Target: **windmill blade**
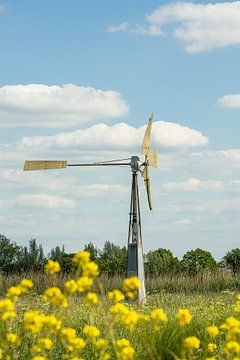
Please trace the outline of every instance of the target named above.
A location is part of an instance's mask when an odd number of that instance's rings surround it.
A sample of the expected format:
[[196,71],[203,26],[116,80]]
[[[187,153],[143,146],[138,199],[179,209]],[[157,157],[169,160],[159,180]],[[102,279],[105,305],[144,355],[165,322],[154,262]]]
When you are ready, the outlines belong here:
[[150,180],[148,168],[148,165],[145,165],[144,169],[142,173],[142,176],[144,179],[145,186],[147,194],[149,208],[151,212],[152,209],[151,193],[150,191]]
[[47,160],[37,160],[35,161],[25,161],[24,167],[23,171],[40,170],[57,169],[66,168],[67,166],[67,161],[63,161]]
[[148,154],[146,156],[148,160],[148,165],[156,168],[157,166],[158,168],[158,156],[157,151],[149,150],[148,149]]
[[150,149],[149,145],[150,145],[151,132],[153,119],[154,113],[152,113],[148,124],[146,129],[145,132],[143,140],[141,152],[142,154],[147,156]]

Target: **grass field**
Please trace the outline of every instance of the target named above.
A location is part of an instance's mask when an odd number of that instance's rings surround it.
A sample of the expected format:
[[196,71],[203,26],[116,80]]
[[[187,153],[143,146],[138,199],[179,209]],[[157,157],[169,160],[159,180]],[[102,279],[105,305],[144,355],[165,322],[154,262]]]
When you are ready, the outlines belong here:
[[[111,279],[102,278],[103,282],[97,277],[97,272],[92,262],[86,273],[87,265],[82,263],[82,273],[72,283],[67,283],[67,279],[55,274],[38,274],[34,280],[35,286],[31,287],[31,282],[21,283],[12,287],[12,283],[19,283],[21,277],[8,277],[2,280],[1,291],[10,286],[6,296],[0,302],[0,359],[41,360],[49,359],[96,360],[118,359],[123,360],[139,359],[143,360],[166,359],[227,359],[240,360],[240,316],[240,298],[233,289],[227,290],[210,291],[206,286],[209,281],[209,277],[192,280],[193,292],[188,285],[183,286],[184,282],[179,283],[178,291],[173,290],[177,285],[172,279],[171,291],[166,290],[169,286],[162,286],[162,290],[157,290],[156,281],[148,286],[149,293],[145,307],[139,307],[135,301],[120,301],[123,293],[130,298],[137,290],[136,280],[129,280],[123,287],[121,293],[115,293],[109,297],[105,294],[121,282],[120,278]],[[94,278],[96,283],[93,287],[87,282]],[[44,293],[44,298],[41,297],[40,293]]]

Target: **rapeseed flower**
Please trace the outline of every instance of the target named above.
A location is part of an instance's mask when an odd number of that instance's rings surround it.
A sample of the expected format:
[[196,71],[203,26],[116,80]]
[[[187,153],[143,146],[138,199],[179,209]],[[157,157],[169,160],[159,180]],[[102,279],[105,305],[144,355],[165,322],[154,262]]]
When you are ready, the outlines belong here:
[[91,292],[89,292],[86,296],[84,300],[84,303],[88,306],[90,307],[98,303],[98,298],[96,294]]
[[219,334],[219,330],[217,326],[209,326],[208,328],[207,326],[207,331],[210,336],[214,338]]
[[26,279],[24,279],[20,282],[19,287],[21,288],[22,294],[26,294],[29,290],[33,288],[33,284],[32,280]]
[[14,304],[12,300],[8,299],[2,299],[4,300],[0,300],[0,311],[13,311],[14,309]]
[[58,261],[51,260],[47,260],[49,261],[45,264],[44,269],[46,273],[52,275],[57,273],[61,271],[61,267]]
[[14,311],[7,311],[3,313],[1,317],[2,320],[5,321],[11,320],[16,318],[17,316],[16,312]]
[[19,286],[13,286],[11,287],[7,290],[6,297],[12,300],[12,301],[16,301],[20,295],[22,295],[23,292],[21,287]]
[[208,346],[208,350],[211,352],[213,352],[217,350],[217,345],[214,343],[209,343]]
[[7,333],[6,336],[6,341],[10,344],[14,344],[18,346],[21,343],[19,337],[16,333]]
[[86,325],[83,329],[83,334],[88,338],[93,339],[97,338],[100,334],[99,328],[98,330],[95,326],[90,325]]
[[231,354],[239,354],[240,352],[240,344],[238,342],[234,341],[230,341],[226,343],[224,350],[224,352]]
[[78,289],[78,285],[76,281],[72,279],[67,281],[66,281],[64,285],[67,292],[71,293],[75,293]]
[[93,283],[93,279],[89,277],[85,276],[80,277],[77,281],[78,291],[78,292],[82,293],[88,291],[91,287]]
[[151,316],[154,321],[158,321],[167,322],[168,320],[167,316],[163,310],[164,309],[159,309],[154,309],[151,314]]
[[180,325],[183,326],[190,324],[192,317],[192,316],[188,309],[179,309],[178,313],[176,315],[177,320],[178,320]]
[[72,260],[74,264],[78,266],[78,267],[82,267],[87,264],[90,260],[90,254],[91,256],[90,252],[86,251],[81,251],[75,254],[74,255],[73,260]]
[[192,336],[185,338],[183,342],[183,344],[184,348],[188,350],[199,349],[200,345],[200,340],[195,336]]
[[82,274],[83,276],[94,277],[99,275],[99,271],[98,266],[96,263],[92,262],[89,262],[85,264],[82,267]]
[[125,296],[124,295],[120,290],[116,289],[115,290],[108,292],[108,298],[114,302],[115,304],[119,302],[124,300]]
[[53,305],[57,305],[65,307],[69,306],[68,305],[67,299],[66,297],[61,291],[58,287],[51,287],[53,288],[48,288],[44,293],[42,297],[44,299],[42,300],[48,301]]

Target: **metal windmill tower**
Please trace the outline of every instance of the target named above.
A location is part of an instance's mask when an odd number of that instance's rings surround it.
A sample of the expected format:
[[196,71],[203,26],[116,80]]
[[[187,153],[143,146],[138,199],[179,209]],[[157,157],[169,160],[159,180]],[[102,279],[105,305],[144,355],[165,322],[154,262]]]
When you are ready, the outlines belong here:
[[[153,113],[150,118],[144,135],[141,152],[145,157],[143,161],[137,156],[132,156],[131,158],[122,160],[114,160],[90,163],[77,163],[71,164],[66,161],[50,160],[26,160],[24,166],[24,171],[37,170],[62,169],[68,167],[106,166],[130,166],[132,173],[132,182],[130,208],[129,219],[128,244],[127,269],[126,272],[127,277],[134,276],[138,276],[141,283],[141,286],[138,292],[138,299],[141,306],[146,302],[146,297],[144,267],[142,241],[140,205],[138,182],[138,174],[140,173],[144,180],[147,194],[149,209],[152,210],[150,187],[149,166],[153,167],[157,167],[157,152],[150,149],[150,142],[153,119]],[[126,160],[130,160],[130,162],[125,162]]]

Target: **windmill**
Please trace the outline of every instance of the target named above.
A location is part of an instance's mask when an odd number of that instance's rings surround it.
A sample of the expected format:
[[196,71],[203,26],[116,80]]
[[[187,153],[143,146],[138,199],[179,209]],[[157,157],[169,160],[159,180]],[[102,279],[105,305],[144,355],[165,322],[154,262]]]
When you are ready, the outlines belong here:
[[[89,163],[77,163],[71,164],[66,161],[44,160],[25,161],[24,167],[24,171],[38,170],[61,169],[69,167],[108,166],[130,166],[132,173],[132,180],[131,195],[129,219],[128,242],[127,268],[126,275],[128,277],[137,275],[141,283],[141,286],[138,291],[138,297],[139,303],[143,305],[146,300],[145,280],[143,254],[142,239],[141,224],[140,205],[138,181],[138,174],[140,173],[144,180],[150,212],[152,209],[152,205],[150,189],[149,167],[157,167],[157,152],[150,149],[150,142],[153,119],[153,113],[150,118],[144,135],[141,152],[145,157],[143,161],[137,156],[133,156],[128,159],[114,160]],[[131,161],[124,162],[129,159]]]

